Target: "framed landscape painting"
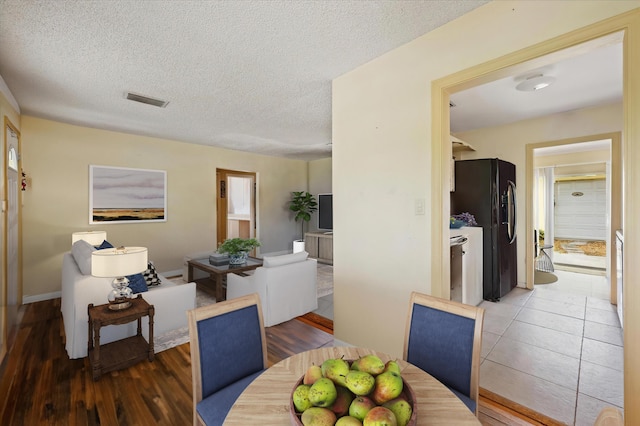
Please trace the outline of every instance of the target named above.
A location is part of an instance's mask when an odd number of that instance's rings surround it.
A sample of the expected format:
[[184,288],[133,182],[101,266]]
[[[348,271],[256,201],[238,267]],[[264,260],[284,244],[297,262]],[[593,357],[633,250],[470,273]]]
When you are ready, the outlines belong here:
[[89,220],[90,224],[157,222],[165,222],[167,218],[167,198],[166,171],[114,167],[90,165],[90,201]]

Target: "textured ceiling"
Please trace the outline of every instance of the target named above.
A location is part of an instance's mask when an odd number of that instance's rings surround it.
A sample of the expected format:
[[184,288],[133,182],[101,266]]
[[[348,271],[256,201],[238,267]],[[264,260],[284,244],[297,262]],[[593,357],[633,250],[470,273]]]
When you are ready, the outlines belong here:
[[[331,80],[484,4],[485,0],[439,1],[300,1],[282,0],[260,1],[152,1],[126,0],[100,1],[66,1],[0,0],[0,73],[24,114],[80,125],[278,156],[311,160],[331,156]],[[170,101],[165,109],[124,100],[126,91]]]

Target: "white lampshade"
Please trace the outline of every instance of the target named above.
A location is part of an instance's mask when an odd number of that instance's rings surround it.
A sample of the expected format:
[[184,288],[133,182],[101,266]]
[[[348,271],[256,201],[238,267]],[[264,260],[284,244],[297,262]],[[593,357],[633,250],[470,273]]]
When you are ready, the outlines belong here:
[[72,233],[72,245],[79,240],[83,240],[87,241],[90,245],[96,246],[100,245],[104,240],[105,242],[107,236],[106,231],[84,231],[80,232],[76,232]]
[[92,252],[91,272],[93,276],[102,277],[122,277],[139,273],[145,271],[148,266],[148,250],[144,247],[121,247],[117,248],[98,250]]

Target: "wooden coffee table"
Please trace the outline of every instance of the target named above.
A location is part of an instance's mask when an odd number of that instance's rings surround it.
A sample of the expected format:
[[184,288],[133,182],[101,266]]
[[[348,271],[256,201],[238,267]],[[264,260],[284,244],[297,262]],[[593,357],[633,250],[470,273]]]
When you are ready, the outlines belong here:
[[262,260],[255,258],[249,257],[244,265],[228,265],[230,264],[216,266],[209,263],[209,258],[199,259],[194,259],[188,260],[188,282],[192,282],[194,268],[208,272],[211,278],[214,282],[214,288],[216,301],[218,302],[226,300],[226,275],[230,273],[235,273],[239,275],[245,275],[244,272],[254,270],[262,265]]

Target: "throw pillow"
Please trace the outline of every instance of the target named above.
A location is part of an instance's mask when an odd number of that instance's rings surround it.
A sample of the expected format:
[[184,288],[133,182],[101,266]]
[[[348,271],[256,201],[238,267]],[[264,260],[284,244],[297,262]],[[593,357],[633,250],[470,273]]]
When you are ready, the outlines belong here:
[[71,252],[74,259],[80,270],[83,275],[91,275],[91,253],[97,249],[85,240],[78,240],[72,245]]
[[308,256],[308,252],[304,251],[296,253],[278,256],[263,256],[263,267],[270,267],[281,266],[293,263],[301,262],[306,260]]
[[137,293],[147,292],[148,288],[145,280],[143,275],[141,273],[133,275],[127,276],[129,280],[129,287],[135,295]]
[[152,286],[156,286],[161,284],[161,280],[159,278],[156,270],[154,265],[152,261],[148,261],[148,269],[144,272],[143,273],[147,286],[151,287]]
[[97,248],[97,250],[100,250],[110,248],[114,248],[114,247],[111,243],[106,240],[104,240]]

